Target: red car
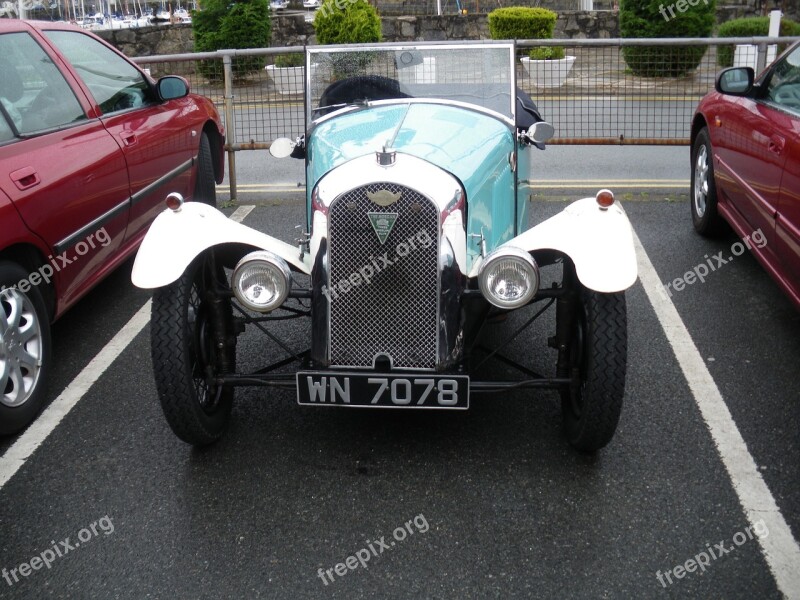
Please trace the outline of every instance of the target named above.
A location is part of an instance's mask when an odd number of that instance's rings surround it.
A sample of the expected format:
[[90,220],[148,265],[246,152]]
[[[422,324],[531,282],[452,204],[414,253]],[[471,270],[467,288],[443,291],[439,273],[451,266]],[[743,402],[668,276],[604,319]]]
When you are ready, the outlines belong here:
[[800,42],[790,48],[755,80],[753,68],[741,67],[723,70],[716,79],[716,89],[701,100],[694,117],[691,136],[691,211],[695,230],[704,235],[716,233],[723,219],[745,240],[763,240],[748,246],[759,261],[800,310]]
[[22,428],[41,410],[50,362],[50,324],[137,249],[153,218],[162,210],[165,194],[174,191],[203,202],[215,203],[215,184],[222,181],[224,129],[214,105],[206,98],[190,94],[184,78],[168,76],[155,81],[115,49],[85,30],[61,24],[2,19],[0,23],[0,305],[0,434],[9,434]]

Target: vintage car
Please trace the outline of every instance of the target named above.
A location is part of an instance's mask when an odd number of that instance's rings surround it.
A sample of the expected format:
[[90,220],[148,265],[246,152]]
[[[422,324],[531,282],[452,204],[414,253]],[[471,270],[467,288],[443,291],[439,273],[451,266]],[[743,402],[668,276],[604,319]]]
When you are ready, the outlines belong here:
[[[306,51],[307,130],[302,138],[274,140],[272,154],[304,159],[306,168],[306,219],[300,239],[293,245],[227,219],[212,207],[186,203],[173,194],[143,242],[131,275],[137,287],[155,288],[152,311],[152,357],[159,398],[169,425],[180,438],[194,445],[210,444],[224,434],[236,385],[292,387],[300,405],[410,409],[468,409],[472,394],[527,388],[552,388],[560,393],[567,439],[577,449],[593,452],[610,442],[619,420],[625,387],[627,336],[625,291],[638,277],[629,219],[608,189],[573,203],[557,215],[529,228],[531,170],[535,154],[554,133],[525,93],[516,88],[514,43],[492,43],[309,47]],[[527,310],[532,313],[509,339],[518,338],[553,303],[557,314],[549,344],[554,350],[554,374],[540,375],[527,364],[514,363],[518,376],[511,380],[478,376],[472,367],[488,359],[500,359],[500,347],[481,351],[481,334],[510,311]],[[254,327],[263,333],[264,367],[240,370],[244,357],[236,355],[237,338]],[[309,333],[279,337],[278,327],[292,317],[306,320]],[[546,266],[559,274],[551,286],[540,286],[540,269]]]

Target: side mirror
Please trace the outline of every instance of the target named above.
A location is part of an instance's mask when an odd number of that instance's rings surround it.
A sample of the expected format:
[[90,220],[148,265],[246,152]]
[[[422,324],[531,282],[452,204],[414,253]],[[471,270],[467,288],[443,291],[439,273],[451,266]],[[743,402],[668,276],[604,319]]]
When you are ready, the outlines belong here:
[[533,124],[524,134],[527,139],[532,143],[544,143],[550,140],[554,136],[555,130],[552,125],[545,121],[540,121]]
[[269,148],[269,151],[272,156],[276,158],[284,158],[291,155],[296,145],[293,141],[288,138],[283,137],[273,140]]
[[176,76],[166,76],[159,79],[156,85],[159,97],[163,101],[182,98],[188,95],[189,91],[189,84],[184,78]]
[[738,96],[742,96],[746,95],[751,91],[754,81],[754,70],[750,67],[733,67],[721,71],[717,77],[715,84],[716,91],[720,93]]

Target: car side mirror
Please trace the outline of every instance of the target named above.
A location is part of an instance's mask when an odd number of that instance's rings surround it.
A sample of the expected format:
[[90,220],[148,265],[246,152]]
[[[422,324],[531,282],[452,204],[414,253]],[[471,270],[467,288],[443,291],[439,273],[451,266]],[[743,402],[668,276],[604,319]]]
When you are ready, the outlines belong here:
[[721,71],[717,77],[715,84],[715,88],[717,92],[724,94],[739,96],[747,95],[753,87],[754,79],[754,70],[750,67],[733,67]]
[[530,126],[527,131],[523,134],[525,139],[530,143],[542,144],[550,140],[554,136],[555,130],[552,125],[545,121],[539,121]]
[[166,76],[159,79],[157,83],[157,89],[159,97],[162,101],[183,98],[189,94],[189,84],[184,78],[176,76]]

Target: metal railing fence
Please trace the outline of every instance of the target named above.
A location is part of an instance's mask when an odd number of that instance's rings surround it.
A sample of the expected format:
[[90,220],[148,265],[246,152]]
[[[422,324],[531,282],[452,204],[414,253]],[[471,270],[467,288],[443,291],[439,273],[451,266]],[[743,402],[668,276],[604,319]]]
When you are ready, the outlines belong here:
[[[525,40],[517,42],[517,85],[532,96],[545,119],[554,125],[557,134],[552,144],[620,144],[683,145],[688,143],[693,113],[699,100],[714,87],[714,81],[721,64],[732,61],[736,45],[752,45],[758,73],[772,57],[775,45],[781,48],[800,38],[711,38],[707,39],[653,39]],[[167,74],[177,74],[188,78],[193,91],[211,98],[225,118],[231,197],[235,198],[235,151],[267,148],[276,137],[299,137],[305,130],[305,107],[303,66],[290,70],[275,70],[274,65],[302,64],[303,46],[246,50],[224,50],[212,53],[141,57],[134,60],[156,77]],[[565,59],[532,62],[528,54],[534,51],[534,57],[562,48]]]

